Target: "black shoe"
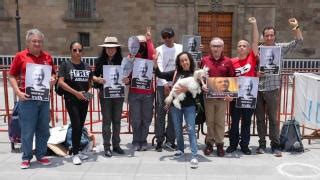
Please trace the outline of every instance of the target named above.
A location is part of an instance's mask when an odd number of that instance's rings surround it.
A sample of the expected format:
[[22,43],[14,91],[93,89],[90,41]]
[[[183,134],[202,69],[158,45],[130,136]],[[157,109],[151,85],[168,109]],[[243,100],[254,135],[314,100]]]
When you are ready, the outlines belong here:
[[106,157],[112,157],[112,153],[110,149],[111,148],[106,148],[104,152]]
[[165,145],[165,147],[173,151],[176,151],[177,149],[177,145],[175,145],[175,144],[170,142],[166,142]]
[[160,143],[161,142],[157,143],[155,150],[158,152],[162,152],[162,142]]
[[251,150],[247,147],[249,146],[241,146],[241,151],[246,155],[251,155]]
[[113,147],[113,152],[115,152],[119,154],[125,154],[124,150],[120,147],[118,145],[117,147]]
[[272,152],[275,157],[282,157],[282,151],[280,149],[276,148],[272,148]]
[[266,150],[266,147],[264,146],[259,146],[256,150],[256,154],[264,154]]
[[237,147],[235,146],[229,146],[226,150],[227,153],[232,153],[237,150]]

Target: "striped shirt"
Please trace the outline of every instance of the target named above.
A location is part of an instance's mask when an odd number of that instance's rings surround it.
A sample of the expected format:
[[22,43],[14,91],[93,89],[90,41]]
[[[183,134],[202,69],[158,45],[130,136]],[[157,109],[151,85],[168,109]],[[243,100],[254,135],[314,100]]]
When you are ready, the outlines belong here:
[[[261,91],[270,91],[281,88],[280,87],[281,79],[281,72],[280,70],[280,75],[273,75],[267,74],[259,78],[259,83],[258,90]],[[275,43],[275,46],[280,46],[281,48],[281,60],[282,60],[284,56],[293,51],[298,44],[302,43],[302,39],[298,39],[300,40],[294,40],[290,42],[286,43]]]

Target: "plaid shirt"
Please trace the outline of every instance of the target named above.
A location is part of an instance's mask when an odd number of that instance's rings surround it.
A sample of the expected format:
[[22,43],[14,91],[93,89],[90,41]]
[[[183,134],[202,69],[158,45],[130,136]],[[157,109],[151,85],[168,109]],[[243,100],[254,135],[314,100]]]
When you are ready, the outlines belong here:
[[[259,78],[259,83],[258,90],[261,91],[270,91],[281,88],[280,87],[281,81],[281,72],[280,70],[280,75],[264,75],[264,76]],[[302,38],[300,41],[300,39],[298,40],[294,40],[290,42],[286,43],[275,43],[275,46],[280,46],[281,48],[281,60],[282,60],[284,56],[293,50],[298,44],[302,43]]]

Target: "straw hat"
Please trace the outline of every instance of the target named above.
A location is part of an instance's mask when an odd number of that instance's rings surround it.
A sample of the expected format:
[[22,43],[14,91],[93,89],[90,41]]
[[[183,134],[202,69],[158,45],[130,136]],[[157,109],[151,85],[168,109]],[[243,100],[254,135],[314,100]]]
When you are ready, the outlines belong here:
[[107,36],[104,41],[104,44],[98,46],[103,47],[118,47],[122,45],[120,43],[119,45],[118,39],[115,37],[109,37]]

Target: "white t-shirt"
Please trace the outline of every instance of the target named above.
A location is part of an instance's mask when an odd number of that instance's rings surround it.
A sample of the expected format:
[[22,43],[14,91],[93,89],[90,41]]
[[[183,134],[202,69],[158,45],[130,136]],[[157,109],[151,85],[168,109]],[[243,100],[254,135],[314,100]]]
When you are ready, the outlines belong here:
[[[164,44],[156,48],[156,49],[159,54],[157,62],[158,62],[158,66],[161,72],[166,72],[170,71],[175,70],[175,61],[178,54],[182,52],[182,46],[183,45],[174,43],[174,46],[171,48],[168,47]],[[169,83],[169,85],[172,85],[172,81],[168,82],[167,81],[163,79],[157,78],[157,86],[162,86],[165,84]]]

